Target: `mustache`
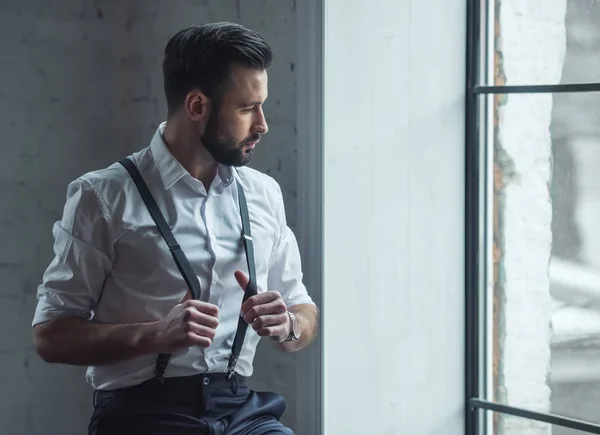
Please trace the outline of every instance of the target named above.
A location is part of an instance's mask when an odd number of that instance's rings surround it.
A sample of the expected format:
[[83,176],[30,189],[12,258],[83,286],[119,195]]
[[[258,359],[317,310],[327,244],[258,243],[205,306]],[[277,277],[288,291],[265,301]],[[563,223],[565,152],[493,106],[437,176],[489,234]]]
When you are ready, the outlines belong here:
[[252,135],[248,137],[244,140],[244,144],[248,144],[250,143],[257,142],[262,139],[263,134],[259,133],[253,133]]

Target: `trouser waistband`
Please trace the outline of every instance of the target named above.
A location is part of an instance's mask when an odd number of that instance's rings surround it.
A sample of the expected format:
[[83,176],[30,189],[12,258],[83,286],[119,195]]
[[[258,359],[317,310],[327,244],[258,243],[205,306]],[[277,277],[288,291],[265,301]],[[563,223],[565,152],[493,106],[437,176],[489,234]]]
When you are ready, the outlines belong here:
[[148,380],[140,384],[113,390],[96,390],[94,402],[109,398],[129,397],[142,398],[158,394],[164,397],[174,396],[181,397],[195,397],[199,394],[208,390],[219,389],[231,387],[235,393],[238,387],[247,387],[247,378],[236,374],[229,379],[227,373],[208,373],[189,376],[179,377],[166,377],[161,380],[154,378]]

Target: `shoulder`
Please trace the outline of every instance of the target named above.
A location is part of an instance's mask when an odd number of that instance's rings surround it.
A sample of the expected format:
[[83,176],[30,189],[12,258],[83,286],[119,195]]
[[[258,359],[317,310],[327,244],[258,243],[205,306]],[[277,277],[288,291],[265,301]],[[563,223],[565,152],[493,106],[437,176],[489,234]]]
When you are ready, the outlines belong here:
[[112,197],[118,192],[122,190],[123,185],[126,181],[126,172],[122,166],[118,163],[114,163],[108,167],[88,172],[81,175],[69,183],[67,190],[67,198],[68,200],[74,197],[78,197],[82,200],[91,200],[94,198],[104,207],[111,202]]
[[79,188],[90,189],[100,193],[104,189],[121,185],[126,181],[126,173],[122,165],[116,162],[107,167],[91,171],[83,174],[69,184]]
[[[72,216],[86,216],[98,218],[102,216],[107,223],[112,226],[126,203],[126,194],[132,190],[133,181],[123,166],[117,161],[107,166],[84,173],[69,183],[67,187],[66,196],[65,213],[69,212]],[[129,155],[140,167],[145,163],[144,151]],[[143,171],[142,166],[139,171]]]
[[102,196],[99,191],[105,183],[113,177],[112,172],[115,172],[115,168],[110,167],[85,173],[73,180],[67,185],[66,192],[66,198],[60,220],[61,226],[77,237],[83,240],[90,240],[91,234],[101,228],[108,228],[110,219],[107,205],[108,203],[107,199]]
[[[77,194],[84,196],[94,195],[100,203],[107,208],[109,204],[115,204],[119,199],[128,189],[133,182],[125,168],[117,161],[108,166],[87,172],[81,175],[69,183],[67,190],[67,198]],[[142,158],[147,154],[144,150],[126,157],[133,159],[139,167],[143,165],[146,159]],[[144,168],[140,167],[140,171],[143,172]]]

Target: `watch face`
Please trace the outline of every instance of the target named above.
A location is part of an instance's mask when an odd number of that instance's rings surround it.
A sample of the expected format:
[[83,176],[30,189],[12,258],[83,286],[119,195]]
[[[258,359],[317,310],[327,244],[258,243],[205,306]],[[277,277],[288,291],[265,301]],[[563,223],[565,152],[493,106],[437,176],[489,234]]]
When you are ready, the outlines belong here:
[[292,319],[292,327],[293,335],[297,338],[299,337],[300,333],[299,326],[295,316],[293,316]]

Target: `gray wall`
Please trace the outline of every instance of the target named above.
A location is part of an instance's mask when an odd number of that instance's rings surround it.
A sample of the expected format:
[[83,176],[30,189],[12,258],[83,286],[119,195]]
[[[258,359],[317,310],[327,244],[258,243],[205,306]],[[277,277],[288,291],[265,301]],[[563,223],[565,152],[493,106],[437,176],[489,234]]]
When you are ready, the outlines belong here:
[[[162,50],[169,36],[182,26],[220,20],[236,21],[256,29],[272,44],[276,57],[270,75],[270,99],[266,106],[271,131],[262,143],[253,166],[271,174],[281,183],[287,203],[290,224],[295,227],[296,205],[296,13],[294,0],[239,1],[179,1],[27,0],[3,0],[0,18],[0,50],[3,59],[0,71],[0,129],[3,133],[0,149],[0,241],[0,326],[3,338],[0,345],[0,432],[16,435],[72,435],[84,433],[91,410],[91,391],[85,382],[83,369],[45,364],[33,351],[30,325],[35,305],[35,290],[52,255],[51,225],[60,218],[67,183],[84,172],[107,165],[128,153],[146,146],[157,125],[165,116],[160,69]],[[287,423],[295,425],[295,355],[281,355],[264,342],[257,357],[255,383],[257,387],[278,390],[288,401]]]

